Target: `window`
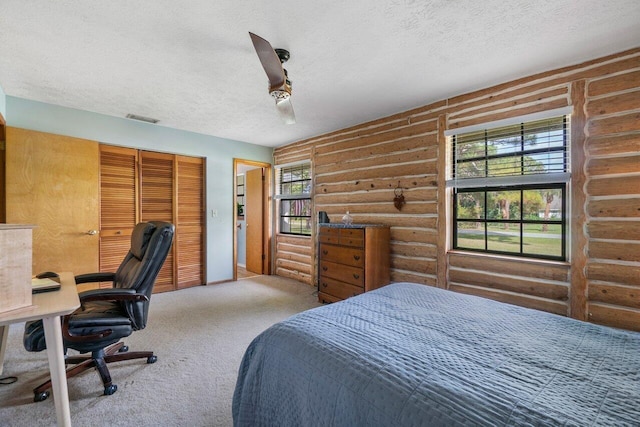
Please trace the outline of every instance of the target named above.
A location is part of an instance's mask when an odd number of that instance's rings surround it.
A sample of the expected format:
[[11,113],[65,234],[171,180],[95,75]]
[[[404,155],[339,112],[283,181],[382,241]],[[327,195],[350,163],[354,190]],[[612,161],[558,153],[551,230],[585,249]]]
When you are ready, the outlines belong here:
[[568,116],[564,114],[551,117],[493,127],[475,128],[450,133],[450,179],[447,183],[453,190],[452,204],[453,214],[452,240],[454,249],[560,260],[566,260],[567,201],[567,187],[569,178],[568,149]]
[[290,165],[280,167],[276,169],[276,198],[279,199],[279,232],[284,234],[307,235],[311,235],[311,170],[310,163],[304,163],[300,164]]

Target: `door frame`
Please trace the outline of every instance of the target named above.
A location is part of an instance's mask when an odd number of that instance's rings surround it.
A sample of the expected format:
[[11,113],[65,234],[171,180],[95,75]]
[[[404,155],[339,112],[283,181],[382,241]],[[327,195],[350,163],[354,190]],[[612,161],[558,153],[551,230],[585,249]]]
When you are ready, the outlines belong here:
[[6,122],[1,112],[0,115],[0,223],[6,223],[6,194],[5,190],[6,184],[5,172],[6,168],[5,166],[6,162],[6,133],[5,129],[6,125]]
[[263,226],[263,250],[264,258],[262,274],[271,275],[271,252],[272,230],[271,224],[272,202],[271,191],[272,169],[272,165],[269,163],[237,158],[233,158],[233,163],[233,245],[233,281],[237,280],[238,247],[237,240],[238,236],[237,229],[238,216],[237,215],[237,177],[239,166],[246,166],[265,169],[263,188],[263,216],[262,220]]

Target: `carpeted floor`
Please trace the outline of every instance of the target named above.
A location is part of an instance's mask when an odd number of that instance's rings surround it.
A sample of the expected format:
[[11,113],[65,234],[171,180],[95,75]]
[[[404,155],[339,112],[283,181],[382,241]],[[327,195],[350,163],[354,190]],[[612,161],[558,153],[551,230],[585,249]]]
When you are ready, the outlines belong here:
[[[113,396],[102,396],[103,388],[97,372],[90,371],[68,381],[72,426],[232,426],[231,405],[239,364],[246,348],[252,339],[269,326],[298,312],[319,306],[314,288],[295,281],[275,276],[258,276],[233,282],[192,288],[153,296],[147,327],[124,340],[131,350],[153,350],[159,359],[156,363],[148,365],[144,359],[109,365],[113,381],[119,388]],[[22,346],[23,324],[14,324],[10,329],[3,376],[13,375],[18,377],[18,382],[8,385],[0,385],[0,426],[54,426],[56,420],[53,399],[34,404],[32,389],[46,379],[48,372],[46,353],[27,353]]]

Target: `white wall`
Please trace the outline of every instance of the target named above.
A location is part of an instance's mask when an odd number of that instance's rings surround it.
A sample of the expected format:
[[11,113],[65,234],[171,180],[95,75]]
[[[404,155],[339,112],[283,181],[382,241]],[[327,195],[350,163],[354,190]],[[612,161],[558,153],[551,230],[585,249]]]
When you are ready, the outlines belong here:
[[[233,201],[233,178],[235,173],[232,159],[237,158],[272,163],[272,148],[190,132],[183,131],[126,119],[109,116],[6,96],[6,109],[10,114],[5,116],[8,126],[82,138],[115,145],[188,155],[206,157],[207,241],[207,282],[227,281],[233,277],[233,230],[235,226],[233,215],[235,207]],[[214,218],[211,214],[212,210],[216,210],[219,215]]]

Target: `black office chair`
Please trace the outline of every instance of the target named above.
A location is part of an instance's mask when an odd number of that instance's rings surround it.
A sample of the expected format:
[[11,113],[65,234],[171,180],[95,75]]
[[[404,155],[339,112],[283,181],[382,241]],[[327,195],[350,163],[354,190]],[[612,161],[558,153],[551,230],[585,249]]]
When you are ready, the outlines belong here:
[[[146,328],[150,299],[156,278],[166,258],[171,246],[174,234],[174,226],[166,222],[152,221],[137,224],[132,233],[130,250],[115,273],[92,273],[75,276],[76,283],[113,282],[113,288],[91,290],[80,293],[81,307],[71,314],[63,318],[62,329],[65,351],[69,348],[85,353],[91,352],[91,356],[67,356],[64,363],[75,365],[66,369],[67,378],[71,378],[92,367],[96,367],[104,385],[104,395],[110,395],[116,392],[117,386],[112,383],[107,363],[140,358],[146,358],[148,363],[153,363],[158,359],[151,351],[141,352],[128,352],[128,348],[120,340],[133,332]],[[24,336],[24,346],[29,351],[43,351],[46,347],[41,321],[27,323]],[[51,379],[34,389],[34,402],[45,400],[50,395],[47,390],[51,388]]]

